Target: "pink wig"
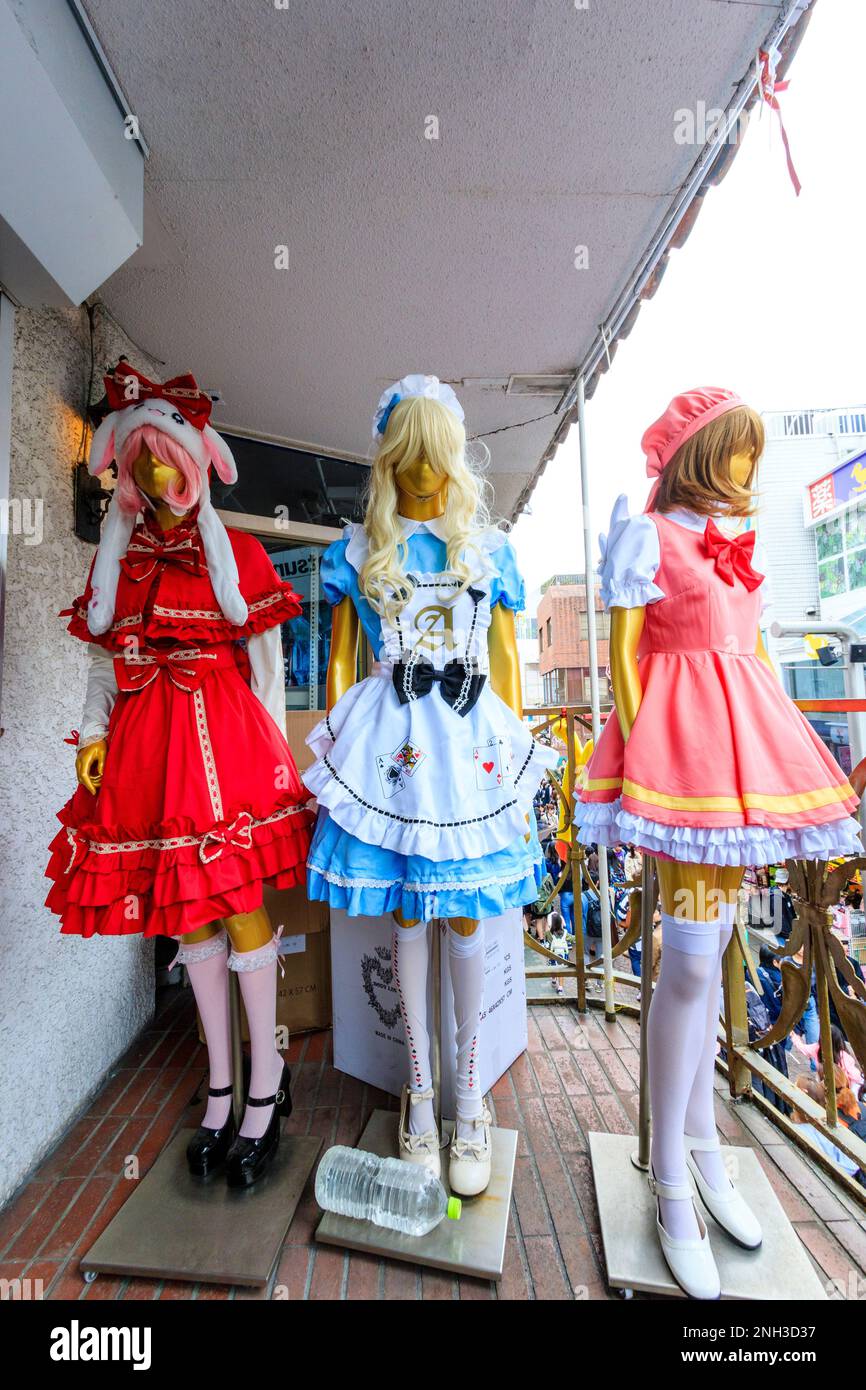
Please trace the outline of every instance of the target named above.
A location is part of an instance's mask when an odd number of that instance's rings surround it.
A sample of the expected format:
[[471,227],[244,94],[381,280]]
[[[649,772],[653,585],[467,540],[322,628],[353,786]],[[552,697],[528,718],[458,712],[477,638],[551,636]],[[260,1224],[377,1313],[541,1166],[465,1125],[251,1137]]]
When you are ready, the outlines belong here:
[[136,514],[141,509],[141,496],[133,475],[133,467],[144,445],[161,462],[178,470],[181,486],[174,480],[166,491],[164,500],[177,515],[187,512],[199,502],[202,486],[202,475],[198,463],[173,437],[150,424],[145,424],[132,431],[126,439],[118,458],[118,478],[116,490],[116,500],[120,510],[129,514]]

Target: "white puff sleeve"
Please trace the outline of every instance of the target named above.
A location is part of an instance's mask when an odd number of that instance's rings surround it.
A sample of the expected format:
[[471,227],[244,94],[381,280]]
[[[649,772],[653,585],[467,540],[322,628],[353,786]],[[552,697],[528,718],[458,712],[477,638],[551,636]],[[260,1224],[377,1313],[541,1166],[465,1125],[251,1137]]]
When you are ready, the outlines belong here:
[[661,560],[657,527],[646,513],[629,516],[627,496],[621,494],[614,505],[608,534],[600,536],[602,559],[597,571],[601,577],[601,596],[606,607],[634,608],[657,602],[665,597],[664,591],[653,582]]

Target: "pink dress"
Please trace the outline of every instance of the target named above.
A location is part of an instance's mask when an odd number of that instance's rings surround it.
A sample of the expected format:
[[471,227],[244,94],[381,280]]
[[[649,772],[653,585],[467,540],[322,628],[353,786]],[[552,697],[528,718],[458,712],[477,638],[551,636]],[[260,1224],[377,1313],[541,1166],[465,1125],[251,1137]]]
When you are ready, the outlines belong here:
[[750,561],[749,542],[721,533],[714,523],[685,512],[628,517],[625,497],[617,501],[601,567],[603,597],[608,607],[647,607],[638,658],[644,696],[626,744],[613,710],[588,765],[578,839],[585,843],[633,843],[654,854],[691,862],[737,865],[776,863],[790,857],[825,858],[862,851],[858,823],[851,818],[858,799],[841,769],[755,650],[764,586]]

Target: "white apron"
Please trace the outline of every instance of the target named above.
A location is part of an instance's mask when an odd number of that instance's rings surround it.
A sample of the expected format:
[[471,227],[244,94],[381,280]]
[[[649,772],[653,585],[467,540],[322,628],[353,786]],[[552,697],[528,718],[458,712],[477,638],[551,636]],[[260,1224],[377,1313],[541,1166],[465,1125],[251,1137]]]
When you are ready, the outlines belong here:
[[306,740],[319,759],[301,777],[340,827],[366,843],[433,860],[476,859],[507,846],[526,833],[533,797],[544,771],[558,762],[555,751],[536,742],[526,727],[492,689],[489,680],[490,577],[484,576],[460,593],[458,581],[447,574],[413,574],[417,588],[394,622],[382,617],[383,650],[373,674],[348,690]]

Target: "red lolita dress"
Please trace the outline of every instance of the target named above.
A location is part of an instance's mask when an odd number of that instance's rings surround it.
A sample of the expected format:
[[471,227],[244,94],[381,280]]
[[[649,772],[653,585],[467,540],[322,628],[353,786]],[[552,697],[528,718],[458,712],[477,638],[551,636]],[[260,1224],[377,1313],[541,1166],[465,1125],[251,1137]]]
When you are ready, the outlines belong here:
[[858,823],[850,817],[858,800],[845,775],[756,650],[764,577],[752,563],[753,535],[729,536],[711,519],[686,512],[629,516],[624,496],[616,506],[601,566],[602,594],[607,607],[646,607],[645,624],[637,659],[644,692],[628,742],[624,742],[615,710],[608,718],[587,770],[578,838],[585,843],[634,843],[654,854],[683,861],[742,866],[780,862],[790,857],[823,858],[861,852]]
[[136,527],[121,565],[113,623],[104,636],[93,638],[85,620],[92,582],[71,609],[70,633],[113,654],[117,695],[110,716],[103,781],[95,797],[80,786],[58,816],[63,827],[54,840],[47,875],[54,881],[46,904],[62,918],[62,932],[82,935],[142,933],[147,936],[184,934],[227,915],[250,912],[261,906],[263,880],[281,888],[303,883],[312,816],[286,739],[250,685],[250,663],[239,639],[251,639],[300,613],[300,601],[290,585],[280,580],[259,541],[243,532],[228,531],[249,613],[243,627],[228,622],[219,609],[207,571],[203,546],[194,515],[164,534],[150,518]]

